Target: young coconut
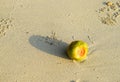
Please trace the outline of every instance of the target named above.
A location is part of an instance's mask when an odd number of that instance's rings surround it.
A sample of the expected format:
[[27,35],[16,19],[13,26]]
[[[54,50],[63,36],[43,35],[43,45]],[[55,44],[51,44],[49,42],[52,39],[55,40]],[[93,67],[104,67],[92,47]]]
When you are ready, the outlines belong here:
[[86,43],[82,41],[74,41],[68,46],[67,51],[67,55],[73,60],[79,61],[80,62],[84,61],[87,57],[88,50],[88,46],[87,43]]

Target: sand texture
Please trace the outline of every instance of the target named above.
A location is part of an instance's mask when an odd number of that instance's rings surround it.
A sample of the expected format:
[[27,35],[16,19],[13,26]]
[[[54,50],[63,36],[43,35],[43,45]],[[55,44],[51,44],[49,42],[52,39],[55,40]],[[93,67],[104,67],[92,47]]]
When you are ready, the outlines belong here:
[[[112,0],[112,6],[111,3],[107,4],[106,5],[107,1],[103,0],[0,0],[0,82],[120,82],[120,54],[119,56],[120,48],[120,16],[119,18],[120,12],[120,0]],[[66,53],[66,49],[69,44],[75,40],[82,40],[88,43],[89,47],[89,51],[87,60],[81,63],[73,61],[67,57]]]

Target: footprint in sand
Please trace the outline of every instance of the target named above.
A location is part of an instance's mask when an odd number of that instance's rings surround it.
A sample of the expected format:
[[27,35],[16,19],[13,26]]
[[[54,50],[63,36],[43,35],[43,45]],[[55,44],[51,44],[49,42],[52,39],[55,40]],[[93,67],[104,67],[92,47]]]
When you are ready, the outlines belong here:
[[13,26],[12,21],[13,23],[13,19],[11,18],[0,18],[0,38],[4,36],[5,36],[5,35],[7,31],[7,29],[8,29]]
[[104,2],[103,7],[98,9],[97,12],[101,22],[104,24],[111,25],[113,25],[117,23],[117,20],[120,16],[120,1],[114,2],[109,2],[111,1],[107,2]]

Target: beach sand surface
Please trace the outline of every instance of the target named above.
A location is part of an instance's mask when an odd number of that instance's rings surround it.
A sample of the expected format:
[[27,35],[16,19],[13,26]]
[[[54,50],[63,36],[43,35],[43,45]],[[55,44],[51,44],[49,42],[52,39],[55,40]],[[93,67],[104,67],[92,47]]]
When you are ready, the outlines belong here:
[[[114,20],[107,14],[110,13],[114,18],[114,14],[119,11],[119,7],[115,10],[100,10],[101,8],[106,7],[105,0],[0,0],[0,82],[120,82],[120,57],[119,53],[120,51],[120,26],[119,21],[120,23],[120,18],[116,16]],[[79,62],[73,61],[67,57],[66,53],[66,49],[69,44],[75,40],[82,40],[88,43],[89,47],[88,57],[87,60],[81,63]],[[117,0],[112,0],[113,4],[117,2]],[[103,17],[107,15],[109,19]]]

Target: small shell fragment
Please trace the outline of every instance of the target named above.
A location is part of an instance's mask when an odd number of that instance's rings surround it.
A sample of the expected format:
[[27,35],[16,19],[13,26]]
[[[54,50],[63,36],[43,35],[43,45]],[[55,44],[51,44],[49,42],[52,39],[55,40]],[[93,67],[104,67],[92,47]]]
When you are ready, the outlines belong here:
[[106,3],[107,6],[112,6],[113,4],[113,3],[109,1],[107,2]]

